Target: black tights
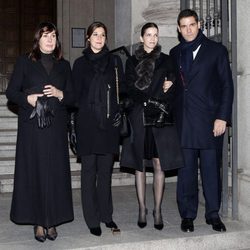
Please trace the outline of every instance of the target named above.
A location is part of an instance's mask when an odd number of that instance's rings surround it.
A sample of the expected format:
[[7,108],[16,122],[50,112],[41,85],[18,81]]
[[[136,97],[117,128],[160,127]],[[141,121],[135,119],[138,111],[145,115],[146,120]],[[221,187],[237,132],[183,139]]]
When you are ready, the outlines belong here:
[[[154,206],[155,216],[160,215],[161,211],[162,198],[163,198],[165,183],[165,173],[161,169],[159,158],[153,158],[154,173],[153,178],[153,184],[154,202]],[[144,172],[138,171],[136,169],[135,178],[137,195],[139,206],[140,214],[143,216],[146,212],[146,175],[145,168],[144,166],[143,171]]]

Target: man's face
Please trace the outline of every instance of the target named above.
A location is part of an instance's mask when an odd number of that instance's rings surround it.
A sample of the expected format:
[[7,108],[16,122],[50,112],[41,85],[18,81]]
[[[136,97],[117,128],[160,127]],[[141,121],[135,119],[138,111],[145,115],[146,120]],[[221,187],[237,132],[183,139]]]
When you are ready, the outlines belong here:
[[182,36],[187,42],[191,42],[192,41],[197,37],[200,27],[200,23],[195,21],[195,18],[192,16],[188,17],[185,17],[181,19],[180,18],[180,23],[178,27],[178,31],[180,32]]

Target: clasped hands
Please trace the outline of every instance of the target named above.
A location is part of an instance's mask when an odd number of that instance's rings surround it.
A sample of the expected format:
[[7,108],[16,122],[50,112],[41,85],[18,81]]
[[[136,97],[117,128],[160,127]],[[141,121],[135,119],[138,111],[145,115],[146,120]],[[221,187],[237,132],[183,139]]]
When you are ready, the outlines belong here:
[[28,95],[27,99],[30,105],[34,107],[34,108],[30,116],[30,119],[32,119],[36,116],[37,117],[38,127],[41,128],[45,128],[50,126],[51,125],[52,117],[54,116],[54,112],[52,108],[49,104],[49,98],[47,97],[51,97],[53,96],[58,98],[59,100],[63,98],[63,92],[55,87],[51,85],[45,85],[43,92],[43,94],[34,94]]

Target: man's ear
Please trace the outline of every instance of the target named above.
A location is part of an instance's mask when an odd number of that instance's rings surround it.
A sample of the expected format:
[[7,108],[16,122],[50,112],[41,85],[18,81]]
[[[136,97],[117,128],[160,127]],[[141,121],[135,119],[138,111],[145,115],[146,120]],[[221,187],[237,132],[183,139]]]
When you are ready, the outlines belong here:
[[200,30],[201,26],[200,21],[198,21],[198,27]]
[[180,26],[178,24],[177,28],[179,33],[181,33]]

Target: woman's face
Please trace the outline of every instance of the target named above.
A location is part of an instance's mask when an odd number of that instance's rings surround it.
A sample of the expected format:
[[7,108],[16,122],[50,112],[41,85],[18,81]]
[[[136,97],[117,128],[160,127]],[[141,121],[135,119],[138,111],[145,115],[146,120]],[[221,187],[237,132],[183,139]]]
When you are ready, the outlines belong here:
[[144,34],[142,38],[141,36],[140,39],[144,46],[144,50],[149,53],[155,48],[158,43],[158,29],[154,27],[151,27],[146,29]]
[[90,36],[88,40],[90,44],[90,46],[93,52],[96,53],[100,52],[104,46],[106,41],[106,37],[105,30],[101,27],[99,27],[95,29],[91,36]]
[[49,54],[53,52],[56,46],[56,40],[57,42],[56,35],[55,31],[50,32],[48,31],[49,32],[44,32],[41,37],[39,41],[39,44],[41,52],[46,53],[44,54]]

